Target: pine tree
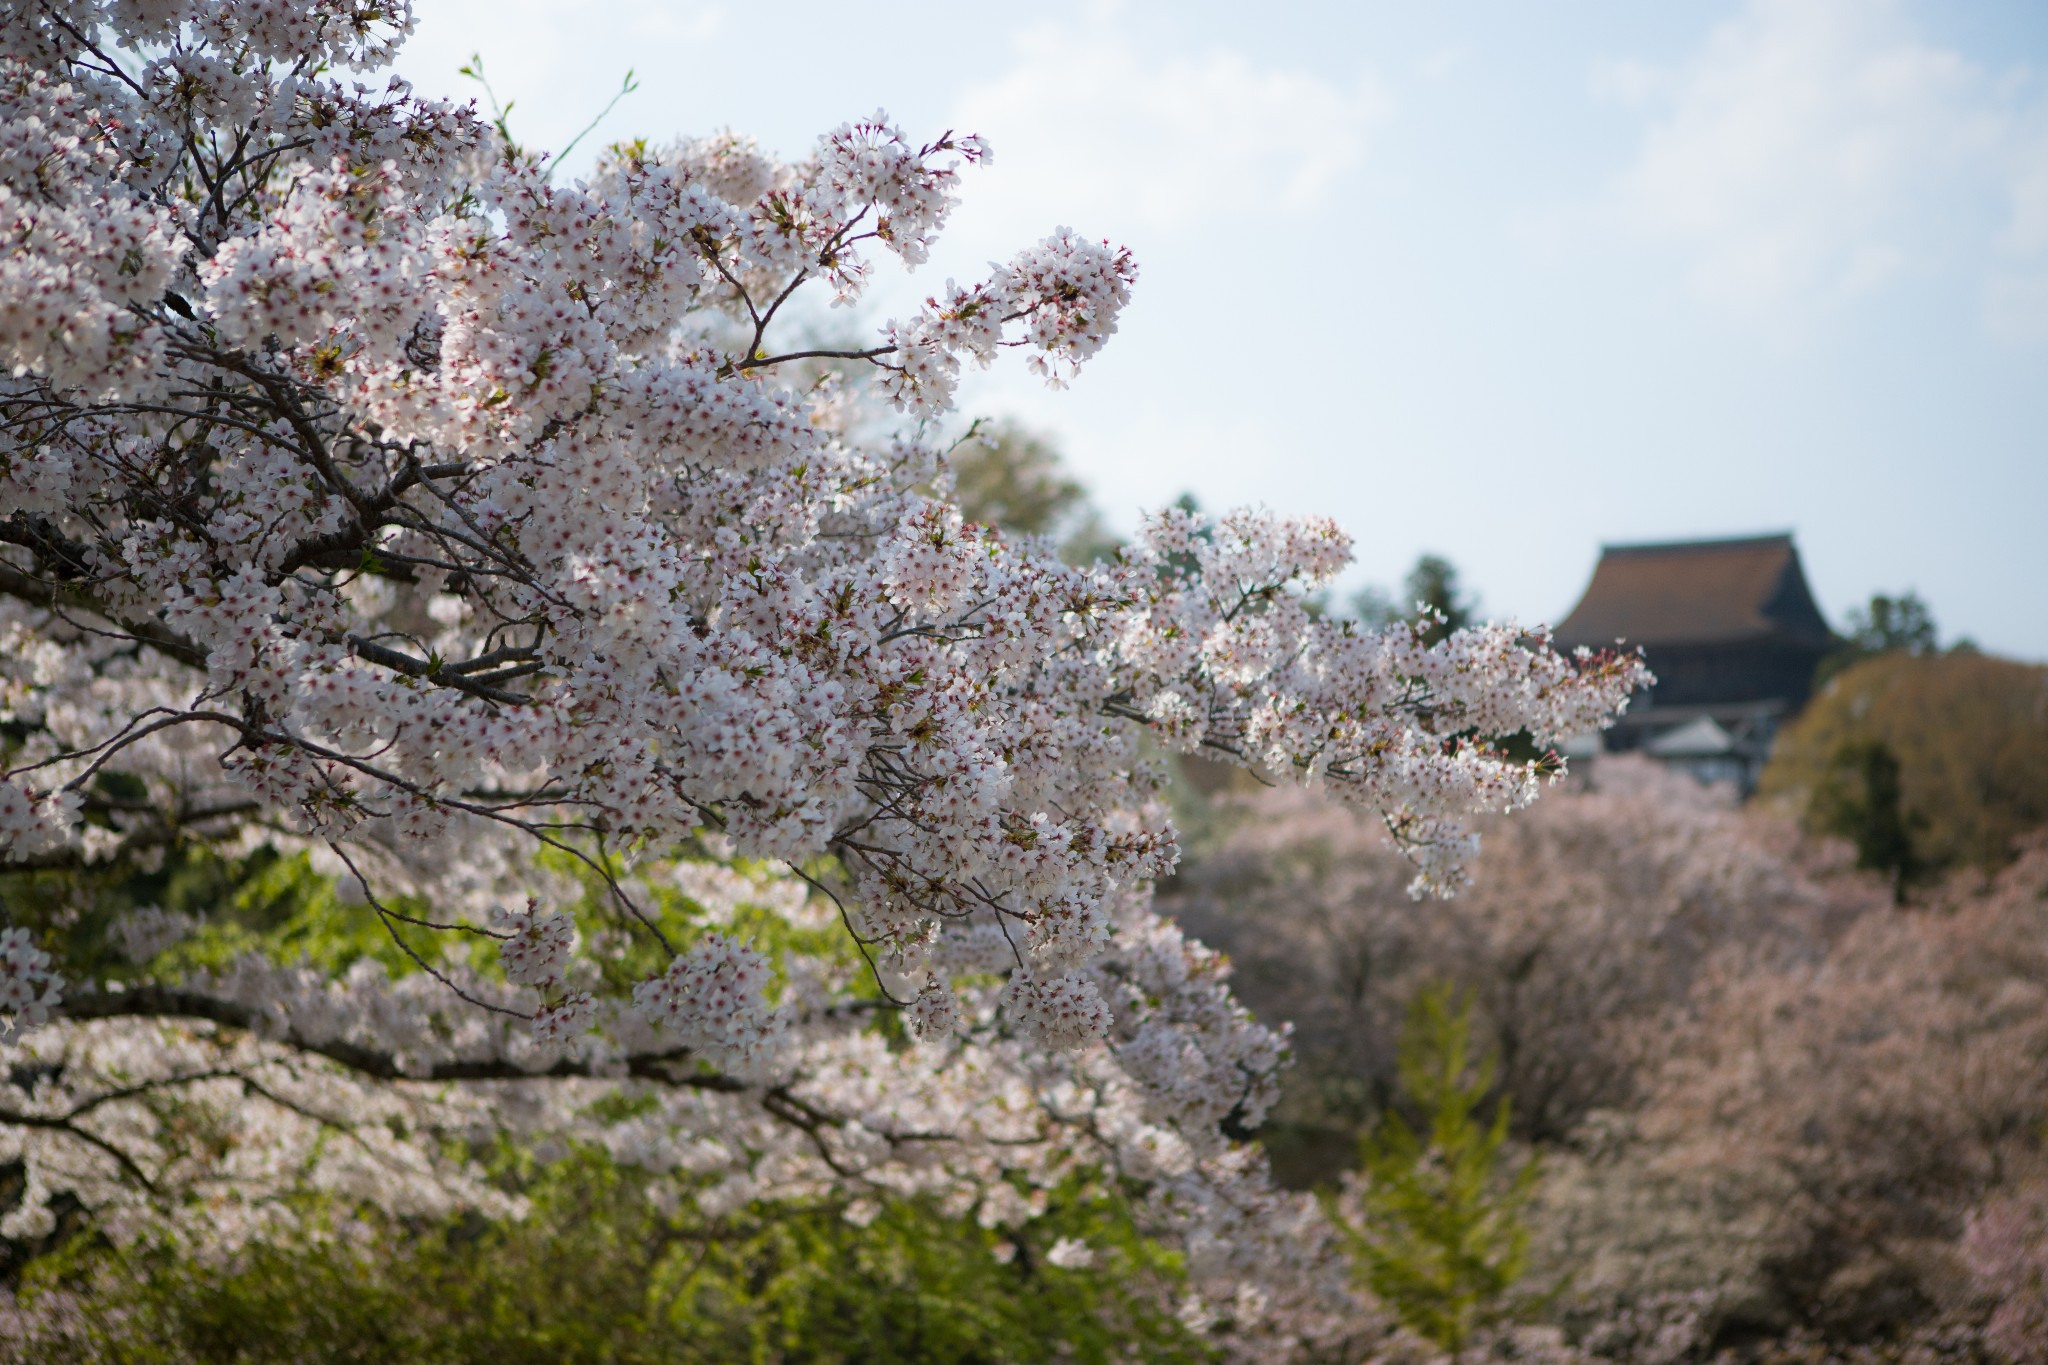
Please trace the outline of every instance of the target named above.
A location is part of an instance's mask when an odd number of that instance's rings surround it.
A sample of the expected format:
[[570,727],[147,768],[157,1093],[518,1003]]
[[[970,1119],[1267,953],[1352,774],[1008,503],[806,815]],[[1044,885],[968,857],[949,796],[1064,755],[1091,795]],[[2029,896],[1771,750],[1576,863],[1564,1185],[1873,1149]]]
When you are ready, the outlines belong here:
[[1466,1345],[1477,1328],[1503,1315],[1504,1297],[1526,1268],[1529,1233],[1522,1216],[1538,1175],[1533,1159],[1510,1174],[1505,1149],[1511,1110],[1506,1099],[1497,1103],[1490,1121],[1480,1119],[1479,1108],[1492,1087],[1497,1059],[1491,1054],[1473,1060],[1471,1041],[1472,998],[1439,984],[1418,994],[1402,1035],[1399,1070],[1403,1100],[1421,1119],[1427,1131],[1419,1132],[1398,1110],[1390,1109],[1362,1141],[1363,1174],[1362,1221],[1356,1225],[1337,1215],[1362,1282],[1413,1330],[1454,1352]]

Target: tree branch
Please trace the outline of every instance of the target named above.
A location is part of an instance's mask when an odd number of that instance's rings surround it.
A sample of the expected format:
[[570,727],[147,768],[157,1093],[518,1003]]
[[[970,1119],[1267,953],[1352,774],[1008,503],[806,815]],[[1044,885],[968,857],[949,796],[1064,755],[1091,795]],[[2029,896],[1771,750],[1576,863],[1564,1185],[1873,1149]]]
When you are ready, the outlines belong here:
[[84,589],[39,578],[0,562],[0,591],[35,606],[57,611],[69,610],[87,612],[114,624],[127,636],[148,645],[183,664],[200,669],[207,667],[207,653],[198,646],[154,619],[131,620],[119,614]]
[[[340,1040],[315,1041],[299,1036],[288,1027],[282,1034],[266,1028],[259,1010],[246,1005],[178,987],[143,985],[120,991],[94,991],[67,996],[61,1010],[62,1017],[74,1020],[177,1017],[204,1020],[255,1034],[307,1053],[322,1056],[362,1075],[386,1081],[474,1081],[561,1078],[613,1079],[615,1067],[563,1056],[544,1068],[525,1068],[503,1059],[448,1060],[408,1069],[393,1054]],[[747,1083],[721,1073],[678,1070],[693,1057],[687,1048],[667,1052],[631,1054],[622,1059],[626,1075],[691,1088],[738,1094],[751,1088]]]

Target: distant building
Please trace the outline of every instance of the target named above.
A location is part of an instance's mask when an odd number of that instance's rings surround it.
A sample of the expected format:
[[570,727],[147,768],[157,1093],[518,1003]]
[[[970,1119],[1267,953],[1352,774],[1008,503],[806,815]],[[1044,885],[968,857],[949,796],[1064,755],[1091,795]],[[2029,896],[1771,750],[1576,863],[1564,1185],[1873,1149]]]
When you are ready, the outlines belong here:
[[1578,604],[1556,629],[1555,640],[1562,647],[1641,647],[1658,682],[1632,700],[1629,710],[1602,741],[1607,751],[1640,750],[1708,780],[1733,780],[1746,792],[1753,789],[1779,725],[1808,700],[1817,663],[1838,643],[1813,599],[1790,534],[1746,538],[1604,547],[1591,582]]

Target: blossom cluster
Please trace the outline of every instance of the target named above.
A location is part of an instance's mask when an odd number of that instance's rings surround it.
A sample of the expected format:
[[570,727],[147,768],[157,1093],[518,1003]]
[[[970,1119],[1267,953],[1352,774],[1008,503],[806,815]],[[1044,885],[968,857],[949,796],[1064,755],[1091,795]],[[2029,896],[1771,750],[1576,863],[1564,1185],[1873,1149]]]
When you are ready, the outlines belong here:
[[51,956],[35,944],[29,931],[23,927],[0,930],[0,1039],[4,1039],[23,1029],[47,1023],[52,1009],[60,1004],[64,978],[51,969]]
[[65,793],[25,788],[4,777],[0,777],[0,848],[10,849],[18,855],[34,855],[65,842],[66,828],[71,822],[65,807],[77,808],[78,800],[65,801]]
[[712,932],[687,952],[676,958],[662,976],[634,987],[634,1008],[660,1029],[715,1064],[741,1071],[756,1070],[782,1035],[785,1019],[769,1007],[764,993],[771,977],[766,958],[754,949]]
[[500,908],[492,915],[492,928],[503,937],[499,950],[501,962],[509,979],[516,983],[541,987],[552,987],[564,982],[566,966],[575,941],[575,924],[570,916],[562,914],[536,915],[531,912],[508,912]]
[[[884,332],[893,352],[883,387],[899,408],[929,414],[950,407],[963,357],[985,368],[1004,344],[1033,347],[1026,363],[1055,386],[1063,385],[1115,333],[1117,317],[1129,299],[1138,272],[1129,251],[1081,239],[1063,227],[1034,248],[1021,253],[987,281],[963,288],[949,280],[943,293],[927,300],[919,316],[907,323],[892,323]],[[1004,324],[1020,320],[1022,333],[1016,340],[1005,340]]]
[[[353,0],[71,0],[10,14],[0,32],[0,368],[0,866],[152,868],[171,850],[275,848],[320,860],[343,906],[402,948],[413,977],[325,980],[248,963],[162,994],[91,993],[98,1015],[47,1045],[118,1049],[121,1011],[245,1019],[252,1067],[293,1067],[272,1044],[390,1077],[584,1071],[593,1084],[676,1058],[717,1069],[650,1153],[768,1150],[750,1124],[792,1123],[831,1158],[745,1176],[774,1192],[846,1177],[915,1183],[905,1133],[956,1135],[952,1196],[1002,1208],[1006,1150],[1075,1124],[1156,1182],[1158,1207],[1238,1271],[1229,1228],[1277,1199],[1217,1125],[1265,1112],[1285,1045],[1230,1000],[1222,964],[1152,912],[1149,887],[1179,856],[1149,740],[1322,784],[1383,817],[1433,890],[1456,885],[1472,813],[1527,803],[1542,775],[1489,743],[1522,730],[1544,742],[1604,723],[1642,677],[1633,659],[1562,656],[1512,625],[1452,635],[1369,634],[1315,616],[1308,598],[1347,562],[1349,542],[1324,520],[1162,513],[1127,554],[1085,568],[961,518],[933,444],[960,369],[1013,349],[1062,384],[1113,335],[1137,274],[1129,252],[1062,230],[866,339],[784,342],[786,302],[815,281],[841,303],[862,297],[873,250],[921,262],[985,145],[952,133],[920,144],[880,115],[840,127],[788,164],[733,136],[616,146],[574,184],[461,108],[368,80],[412,24],[410,7]],[[709,850],[798,887],[772,899],[814,947],[772,956],[727,919],[661,927],[677,850]],[[871,1013],[900,1006],[929,1060],[899,1058]],[[464,953],[482,934],[499,948],[488,979]],[[666,963],[622,983],[628,944]],[[1047,1181],[1081,1158],[1048,1137]],[[921,420],[889,435],[891,403]]]
[[[9,181],[20,202],[144,203],[163,225],[110,275],[72,238],[30,236],[19,267],[71,271],[135,328],[148,374],[82,390],[72,371],[114,372],[41,324],[0,334],[17,375],[0,463],[34,509],[9,518],[17,633],[64,654],[65,681],[96,700],[50,709],[60,685],[23,684],[15,711],[40,716],[0,790],[8,851],[126,846],[268,810],[314,838],[357,840],[401,863],[457,828],[518,835],[555,827],[649,846],[711,830],[751,857],[837,856],[860,928],[899,970],[929,973],[942,940],[1011,944],[1014,1019],[1059,1047],[1106,1038],[1114,1015],[1086,972],[1111,941],[1107,903],[1171,867],[1176,845],[1137,745],[1141,734],[1330,785],[1381,813],[1420,865],[1419,887],[1448,889],[1471,848],[1462,817],[1531,800],[1536,770],[1501,759],[1488,738],[1526,730],[1543,742],[1600,723],[1640,677],[1631,661],[1565,659],[1509,625],[1426,646],[1414,632],[1372,635],[1315,616],[1305,596],[1345,564],[1349,542],[1326,521],[1162,513],[1122,560],[1081,570],[987,531],[921,491],[930,453],[857,444],[858,410],[829,382],[804,394],[777,386],[768,324],[811,274],[857,293],[859,250],[872,238],[914,260],[951,205],[958,164],[987,154],[971,137],[912,146],[880,116],[826,135],[813,161],[778,166],[734,139],[618,150],[589,182],[564,188],[457,110],[289,74],[277,62],[373,59],[333,43],[385,20],[340,2],[285,21],[269,8],[108,12],[104,24],[23,21],[10,30],[16,141],[82,149],[63,172]],[[832,353],[877,366],[885,393],[941,404],[947,367],[1016,343],[1066,373],[1104,344],[1134,278],[1128,255],[1062,232],[872,347]],[[270,169],[250,176],[185,147],[187,179],[164,180],[149,129],[224,120]],[[567,930],[543,919],[513,929],[503,961],[517,982],[552,990],[563,981]],[[95,44],[105,35],[196,76],[140,98]],[[153,790],[145,809],[94,809],[89,780],[112,763]],[[362,137],[318,137],[342,108]],[[549,1005],[549,1034],[585,1013]],[[945,1018],[943,980],[925,1014]]]

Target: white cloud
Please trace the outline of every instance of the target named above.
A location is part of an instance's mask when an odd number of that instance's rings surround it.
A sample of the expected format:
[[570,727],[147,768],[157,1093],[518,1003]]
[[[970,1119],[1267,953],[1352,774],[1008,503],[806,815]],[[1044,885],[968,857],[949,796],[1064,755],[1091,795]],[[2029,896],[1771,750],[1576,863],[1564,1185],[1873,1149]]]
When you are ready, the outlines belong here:
[[2048,260],[2048,141],[2038,136],[2048,105],[2036,83],[1998,76],[1918,37],[1900,5],[1886,0],[1753,0],[1739,17],[1719,27],[1691,60],[1662,70],[1634,62],[1611,62],[1595,72],[1595,92],[1646,112],[1649,119],[1634,160],[1590,215],[1598,226],[1680,249],[1691,288],[1709,304],[1740,315],[1795,325],[1819,310],[1885,288],[1901,278],[1958,269],[1981,281],[1995,256],[1997,276],[2029,277]]
[[1121,231],[1180,232],[1207,222],[1313,209],[1359,158],[1370,132],[1388,113],[1387,97],[1366,78],[1347,89],[1306,72],[1260,67],[1237,53],[1217,48],[1197,55],[1167,55],[1143,49],[1113,6],[1101,6],[1078,23],[1038,25],[1015,36],[1010,67],[970,89],[956,105],[956,126],[988,136],[997,153],[994,165],[976,177],[970,201],[978,218],[992,222],[1042,218],[1048,204],[1090,236]]
[[1469,55],[1462,47],[1448,46],[1437,50],[1419,64],[1418,71],[1423,78],[1433,81],[1445,80],[1467,64]]
[[2030,137],[2020,143],[2012,185],[2012,215],[1998,243],[2000,258],[1988,274],[1984,286],[1984,314],[1992,334],[2006,341],[2032,341],[2048,338],[2048,110],[2034,120]]
[[710,41],[724,29],[726,12],[719,6],[700,7],[665,5],[654,9],[643,9],[633,15],[632,26],[636,38],[699,44]]

